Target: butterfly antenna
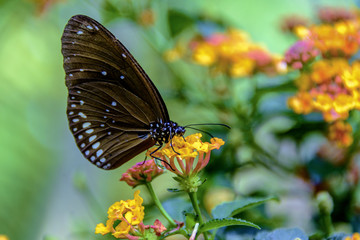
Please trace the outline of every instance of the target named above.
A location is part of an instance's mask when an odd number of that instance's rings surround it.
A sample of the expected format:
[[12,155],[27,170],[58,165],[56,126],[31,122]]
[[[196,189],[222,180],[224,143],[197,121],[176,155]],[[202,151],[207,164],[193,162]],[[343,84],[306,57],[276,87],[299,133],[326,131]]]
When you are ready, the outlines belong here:
[[212,138],[214,138],[214,136],[208,132],[200,129],[187,126],[184,128],[188,128],[202,132],[208,135]]
[[191,124],[184,126],[185,128],[190,126],[194,126],[209,125],[221,126],[231,129],[231,127],[225,124],[217,123],[203,123],[201,124]]

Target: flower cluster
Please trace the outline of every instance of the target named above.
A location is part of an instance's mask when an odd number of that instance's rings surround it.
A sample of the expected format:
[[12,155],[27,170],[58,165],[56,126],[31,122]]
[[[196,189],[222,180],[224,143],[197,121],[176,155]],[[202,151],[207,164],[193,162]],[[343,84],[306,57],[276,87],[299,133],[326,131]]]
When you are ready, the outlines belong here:
[[356,14],[352,11],[348,9],[339,7],[322,7],[324,8],[320,8],[318,12],[318,17],[321,22],[326,23],[334,23],[343,21],[356,20]]
[[121,181],[125,181],[129,186],[136,187],[136,186],[150,182],[155,178],[160,175],[164,172],[164,170],[160,168],[155,164],[154,160],[147,160],[149,161],[140,162],[135,165],[127,170],[122,176],[123,177],[119,180]]
[[358,21],[341,21],[333,24],[327,24],[313,25],[309,27],[300,26],[295,29],[296,34],[300,39],[305,40],[312,40],[315,46],[320,50],[324,58],[335,57],[342,57],[349,58],[359,50],[360,32],[359,33],[360,27]]
[[[162,232],[166,230],[159,220],[156,220],[153,226],[143,225],[144,213],[144,207],[142,206],[143,200],[139,195],[141,191],[136,191],[134,194],[134,199],[125,201],[122,200],[111,205],[108,210],[108,219],[105,226],[102,222],[96,226],[95,233],[99,233],[103,235],[110,233],[116,238],[128,239],[132,240],[147,239],[157,239],[150,236],[159,236]],[[152,231],[145,231],[148,230],[152,229]]]
[[[313,112],[322,112],[325,121],[330,122],[347,119],[351,110],[355,109],[359,109],[360,103],[360,63],[355,62],[350,66],[349,59],[359,50],[360,44],[360,26],[353,14],[349,11],[329,8],[325,8],[319,11],[319,17],[322,23],[318,25],[312,25],[308,27],[302,26],[295,27],[295,31],[300,40],[290,47],[285,56],[285,63],[293,69],[298,69],[300,74],[296,81],[297,86],[299,91],[293,96],[288,99],[288,104],[297,114],[307,114]],[[343,146],[348,145],[351,141],[344,142],[344,139],[338,141]],[[336,131],[332,127],[330,130],[332,137]]]
[[345,122],[341,121],[337,121],[330,125],[329,130],[328,137],[330,141],[334,141],[339,147],[347,147],[351,145],[353,141],[352,133],[352,129],[351,125]]
[[[209,161],[210,157],[211,151],[215,149],[219,149],[224,143],[223,139],[216,138],[212,138],[210,143],[201,141],[202,134],[198,133],[187,136],[186,138],[174,136],[170,142],[166,144],[163,148],[153,153],[153,157],[154,156],[162,160],[162,164],[169,170],[180,176],[186,177],[195,175],[207,165]],[[149,154],[155,150],[153,149],[149,149],[147,154]],[[195,160],[197,156],[197,161]]]
[[284,59],[287,64],[294,69],[301,69],[307,63],[311,62],[314,58],[320,54],[320,52],[315,46],[313,41],[311,40],[301,40],[297,42],[291,47],[289,49],[285,54],[285,55]]
[[278,73],[281,69],[280,58],[272,54],[262,46],[251,41],[246,33],[238,30],[231,29],[223,33],[215,33],[207,37],[197,37],[190,42],[190,48],[192,51],[192,59],[198,64],[211,67],[212,72],[216,74],[220,72],[232,77],[240,77],[252,75],[258,72],[269,74],[273,74]]
[[360,234],[356,232],[356,234],[355,232],[352,236],[348,236],[343,239],[346,240],[360,240]]

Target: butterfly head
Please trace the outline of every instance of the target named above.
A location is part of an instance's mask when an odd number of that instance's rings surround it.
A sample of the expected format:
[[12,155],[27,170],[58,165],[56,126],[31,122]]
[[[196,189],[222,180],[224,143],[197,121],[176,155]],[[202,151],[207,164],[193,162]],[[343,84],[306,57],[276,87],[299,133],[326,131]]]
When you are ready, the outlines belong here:
[[183,136],[185,132],[185,128],[172,121],[166,122],[158,121],[160,122],[154,122],[150,124],[150,134],[153,139],[158,143],[161,145],[161,144],[169,142],[170,139],[175,135],[179,136]]

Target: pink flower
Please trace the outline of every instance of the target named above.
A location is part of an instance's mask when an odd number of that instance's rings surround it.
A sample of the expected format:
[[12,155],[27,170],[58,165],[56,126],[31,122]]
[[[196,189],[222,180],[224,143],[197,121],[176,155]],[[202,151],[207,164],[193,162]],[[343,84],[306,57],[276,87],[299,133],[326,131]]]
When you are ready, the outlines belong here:
[[121,181],[125,181],[129,186],[133,187],[150,182],[155,178],[160,175],[164,172],[164,170],[160,168],[155,164],[154,160],[150,160],[146,161],[137,163],[137,164],[130,168],[123,174],[121,179],[119,180]]
[[151,228],[152,228],[158,237],[159,236],[160,236],[162,232],[163,232],[167,230],[165,226],[162,224],[160,220],[156,219],[153,226],[152,224],[150,227]]
[[285,60],[288,65],[295,69],[299,69],[301,68],[307,63],[313,60],[314,58],[320,54],[320,52],[315,46],[314,42],[310,40],[301,40],[297,42],[292,46],[291,46],[285,54]]

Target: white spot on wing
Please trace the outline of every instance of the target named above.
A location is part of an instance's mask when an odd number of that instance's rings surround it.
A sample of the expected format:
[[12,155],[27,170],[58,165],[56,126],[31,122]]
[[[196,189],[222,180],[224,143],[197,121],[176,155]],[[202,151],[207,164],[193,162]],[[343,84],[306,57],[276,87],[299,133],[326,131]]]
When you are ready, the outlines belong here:
[[76,33],[79,35],[83,34],[83,31],[80,30]]
[[120,79],[124,79],[125,78],[122,74],[120,77]]
[[105,127],[105,124],[100,124],[100,127]]
[[92,161],[93,161],[97,158],[95,156],[91,156],[90,159]]
[[71,121],[75,122],[79,122],[79,119],[74,119]]
[[75,104],[71,104],[71,107],[75,108],[77,106]]
[[105,158],[101,158],[100,161],[102,163],[103,163],[107,160]]
[[77,114],[83,118],[87,118],[87,117],[84,113],[80,112]]
[[102,73],[102,75],[106,76],[107,74],[107,72],[105,71],[100,72]]
[[80,72],[83,72],[85,70],[83,69],[79,69]]
[[80,105],[84,105],[84,101],[82,100],[80,100]]
[[89,138],[89,142],[91,142],[96,139],[97,135],[93,135]]
[[81,92],[82,91],[78,91],[76,92],[80,94]]
[[116,106],[117,104],[114,100],[112,103],[112,106]]
[[94,28],[90,25],[88,25],[87,28],[91,30]]
[[99,29],[96,25],[95,28],[96,30],[100,30]]
[[89,127],[91,124],[90,122],[86,122],[84,123],[83,123],[82,127],[85,128]]
[[70,73],[69,76],[72,77],[73,77],[73,74]]
[[73,130],[74,132],[78,130],[77,128],[73,128]]
[[110,110],[108,109],[106,109],[106,112],[110,112]]
[[123,52],[122,57],[125,58],[126,58],[126,56]]
[[85,146],[85,143],[83,143],[79,146],[82,148],[86,147]]
[[103,150],[101,149],[97,151],[96,154],[97,157],[101,156],[103,154]]
[[83,135],[78,135],[78,139],[81,140],[83,137]]
[[88,149],[86,152],[85,150],[85,155],[89,155],[90,151]]
[[100,146],[100,142],[96,142],[96,143],[92,145],[93,150],[94,149],[96,149]]
[[70,110],[69,115],[73,115],[74,113],[75,112],[71,111]]
[[94,129],[89,129],[85,131],[87,132],[86,133],[90,134],[90,133],[94,132]]

